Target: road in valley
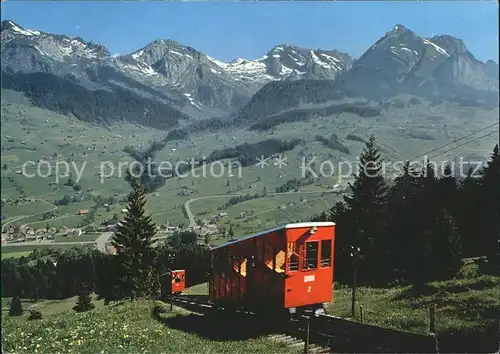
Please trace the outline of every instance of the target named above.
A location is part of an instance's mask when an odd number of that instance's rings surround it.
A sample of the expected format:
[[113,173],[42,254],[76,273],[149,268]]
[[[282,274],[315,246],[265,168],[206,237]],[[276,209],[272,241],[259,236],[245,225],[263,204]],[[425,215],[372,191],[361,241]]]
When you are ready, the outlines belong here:
[[[2,245],[2,249],[13,247],[29,246],[52,245],[56,246],[59,245],[73,245],[75,246],[87,244],[95,244],[97,249],[102,252],[106,252],[106,245],[113,236],[114,232],[104,232],[94,241],[88,241],[60,242],[56,242],[53,240],[42,240],[23,242],[15,243],[11,243],[4,245]],[[153,240],[161,240],[169,237],[169,235],[165,235],[163,236],[159,236],[153,237]]]
[[[31,217],[37,216],[40,215],[47,213],[52,212],[58,209],[58,207],[57,206],[53,206],[53,208],[49,210],[28,215],[24,215],[18,216],[13,219],[8,221],[4,224],[2,226],[2,234],[7,226],[14,222]],[[43,202],[48,204],[50,205],[54,205],[49,202],[45,200],[41,199],[34,199],[37,201]]]
[[[184,208],[189,219],[189,227],[196,227],[196,221],[194,216],[190,208],[192,202],[204,199],[215,198],[229,197],[246,195],[246,193],[241,193],[239,194],[224,194],[205,196],[190,199],[184,203]],[[293,191],[277,193],[268,193],[268,196],[282,195],[297,194],[302,194],[329,193],[333,193],[333,190],[319,190],[317,191],[301,191],[295,192]]]

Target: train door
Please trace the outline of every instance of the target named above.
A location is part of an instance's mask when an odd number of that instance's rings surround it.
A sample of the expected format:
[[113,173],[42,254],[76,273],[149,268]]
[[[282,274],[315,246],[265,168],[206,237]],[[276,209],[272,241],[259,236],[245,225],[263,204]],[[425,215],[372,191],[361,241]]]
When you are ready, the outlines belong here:
[[309,296],[313,297],[316,292],[316,275],[314,271],[319,268],[318,267],[319,245],[319,241],[305,241],[301,246],[302,260],[300,268],[303,273],[303,289],[305,294],[309,297]]
[[319,264],[319,241],[305,241],[288,243],[287,262],[287,274],[285,307],[299,307],[308,304],[313,304],[317,302],[321,302],[322,286],[324,286],[318,277],[317,271]]

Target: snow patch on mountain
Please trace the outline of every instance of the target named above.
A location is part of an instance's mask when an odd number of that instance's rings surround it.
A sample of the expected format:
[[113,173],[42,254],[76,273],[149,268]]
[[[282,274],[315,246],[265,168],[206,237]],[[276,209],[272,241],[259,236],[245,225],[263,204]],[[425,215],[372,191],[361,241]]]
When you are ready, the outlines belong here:
[[449,57],[449,55],[446,50],[445,50],[434,43],[428,40],[423,38],[424,39],[422,39],[424,43],[432,46],[441,54],[445,55],[445,56]]
[[193,97],[192,99],[191,94],[187,93],[182,94],[189,100],[190,104],[194,106],[198,109],[200,110],[202,109],[199,105],[195,103]]
[[13,30],[18,33],[23,35],[28,36],[40,35],[40,32],[20,27],[11,21],[9,21],[9,23],[11,26],[12,30]]
[[[246,80],[255,80],[255,81],[272,80],[276,78],[267,74],[267,68],[266,63],[261,60],[257,60],[253,61],[240,58],[238,58],[228,63],[220,61],[207,55],[207,59],[213,63],[226,73],[226,74],[233,75],[237,81]],[[221,72],[212,68],[212,72],[218,73]]]

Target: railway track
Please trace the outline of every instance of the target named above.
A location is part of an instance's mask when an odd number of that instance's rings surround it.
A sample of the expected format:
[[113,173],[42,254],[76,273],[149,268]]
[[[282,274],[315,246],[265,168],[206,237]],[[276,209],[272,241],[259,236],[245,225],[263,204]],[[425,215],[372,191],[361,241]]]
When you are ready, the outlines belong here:
[[[348,352],[367,353],[376,353],[415,352],[434,353],[439,352],[435,337],[428,335],[419,335],[407,332],[403,332],[355,322],[328,315],[312,315],[310,316],[302,316],[290,321],[285,321],[269,317],[265,319],[264,323],[269,330],[268,337],[272,340],[283,342],[291,347],[306,347],[307,340],[307,353],[344,353]],[[208,315],[218,313],[231,314],[245,316],[257,317],[258,315],[250,311],[238,309],[223,309],[217,308],[209,302],[207,295],[180,295],[166,299],[176,305],[192,311]]]

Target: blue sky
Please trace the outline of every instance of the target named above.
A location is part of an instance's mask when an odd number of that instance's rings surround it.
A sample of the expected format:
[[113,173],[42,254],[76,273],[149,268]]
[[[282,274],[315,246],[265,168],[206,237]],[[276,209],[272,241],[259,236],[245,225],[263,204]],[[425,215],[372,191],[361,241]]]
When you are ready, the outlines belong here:
[[496,1],[482,2],[471,1],[381,2],[230,2],[211,3],[175,2],[31,2],[10,0],[2,3],[2,20],[10,19],[27,28],[81,37],[103,44],[113,53],[125,54],[138,49],[155,39],[172,39],[195,48],[220,60],[229,61],[237,57],[254,59],[263,55],[273,46],[284,43],[313,48],[337,49],[358,57],[374,42],[399,22],[423,37],[437,34],[449,34],[463,39],[470,50],[477,58],[483,60],[492,59],[498,62],[498,5]]

